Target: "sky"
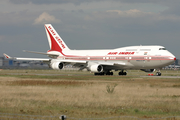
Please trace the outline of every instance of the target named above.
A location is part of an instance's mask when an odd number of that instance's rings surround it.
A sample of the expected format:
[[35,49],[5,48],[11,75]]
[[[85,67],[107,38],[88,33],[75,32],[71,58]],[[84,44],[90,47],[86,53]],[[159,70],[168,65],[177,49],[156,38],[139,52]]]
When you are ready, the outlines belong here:
[[61,37],[70,49],[110,49],[118,48],[127,46],[142,45],[160,45],[165,47],[178,58],[180,58],[180,0],[110,0],[0,0],[0,56],[3,56],[3,52],[13,57],[37,57],[41,58],[47,56],[23,52],[23,50],[46,52],[49,50],[49,46],[44,27],[44,24],[52,24]]

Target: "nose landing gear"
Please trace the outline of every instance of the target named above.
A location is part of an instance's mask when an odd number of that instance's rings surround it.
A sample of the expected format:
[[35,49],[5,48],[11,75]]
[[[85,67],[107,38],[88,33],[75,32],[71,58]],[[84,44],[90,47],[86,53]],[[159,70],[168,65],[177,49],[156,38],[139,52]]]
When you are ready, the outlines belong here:
[[156,76],[161,76],[161,72],[156,72]]

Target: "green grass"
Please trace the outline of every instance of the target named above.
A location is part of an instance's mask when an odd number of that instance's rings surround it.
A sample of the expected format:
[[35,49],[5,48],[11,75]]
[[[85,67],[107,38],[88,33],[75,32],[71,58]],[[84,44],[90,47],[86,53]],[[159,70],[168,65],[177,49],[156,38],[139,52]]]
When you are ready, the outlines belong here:
[[[134,71],[129,72],[128,76],[95,76],[88,72],[68,71],[38,70],[2,70],[0,73],[0,112],[7,113],[25,114],[32,115],[53,115],[53,116],[65,114],[65,115],[77,118],[102,118],[116,116],[133,116],[141,118],[153,118],[171,116],[179,116],[180,112],[180,92],[179,94],[180,78],[150,78],[152,77],[145,78],[139,76],[146,74],[142,72]],[[114,87],[113,91],[110,95],[107,90],[108,84],[111,92],[110,84],[113,89],[113,85]],[[170,71],[170,75],[175,71]],[[173,75],[180,75],[178,73]],[[46,74],[52,74],[51,76]]]

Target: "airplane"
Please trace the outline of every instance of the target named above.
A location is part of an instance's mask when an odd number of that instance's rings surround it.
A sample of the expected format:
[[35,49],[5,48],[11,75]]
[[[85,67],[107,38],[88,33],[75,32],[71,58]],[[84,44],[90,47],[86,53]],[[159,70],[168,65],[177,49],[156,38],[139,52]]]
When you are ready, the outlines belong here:
[[78,70],[88,69],[86,70],[93,72],[95,76],[96,75],[113,75],[113,70],[116,71],[121,71],[117,74],[122,75],[127,75],[127,70],[132,69],[139,69],[145,72],[153,72],[157,69],[156,75],[161,76],[160,68],[161,69],[165,66],[172,64],[176,59],[176,57],[165,48],[166,47],[156,45],[146,46],[131,46],[118,48],[114,49],[92,50],[72,50],[67,46],[63,40],[56,31],[51,24],[45,24],[45,29],[49,44],[50,50],[47,51],[47,53],[31,51],[24,51],[27,52],[46,55],[51,58],[27,58],[11,57],[4,53],[5,58],[20,60],[37,60],[42,61],[49,64],[49,66],[53,69],[63,69],[65,65],[70,65],[75,66],[81,68]]

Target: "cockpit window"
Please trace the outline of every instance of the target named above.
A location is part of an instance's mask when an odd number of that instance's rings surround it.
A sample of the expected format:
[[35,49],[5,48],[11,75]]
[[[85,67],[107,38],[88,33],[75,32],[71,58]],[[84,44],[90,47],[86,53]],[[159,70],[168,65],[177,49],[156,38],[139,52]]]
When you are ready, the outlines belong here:
[[159,48],[159,50],[166,50],[166,48]]

